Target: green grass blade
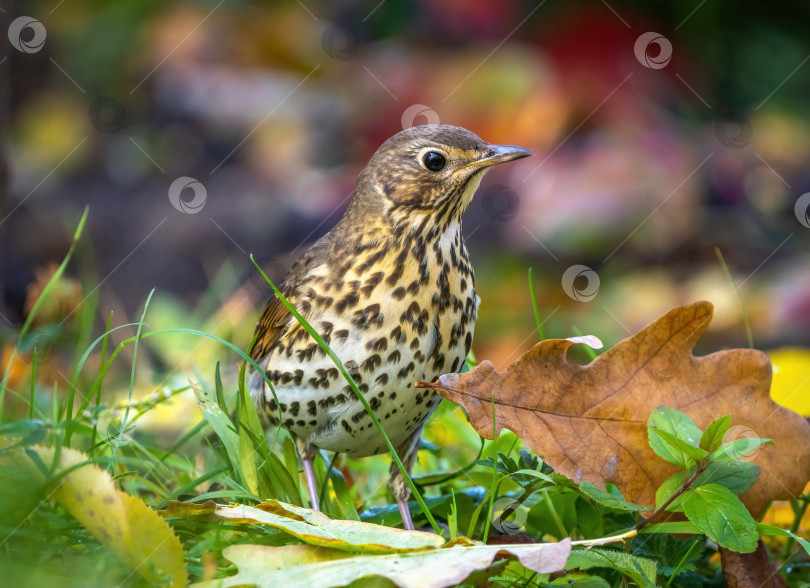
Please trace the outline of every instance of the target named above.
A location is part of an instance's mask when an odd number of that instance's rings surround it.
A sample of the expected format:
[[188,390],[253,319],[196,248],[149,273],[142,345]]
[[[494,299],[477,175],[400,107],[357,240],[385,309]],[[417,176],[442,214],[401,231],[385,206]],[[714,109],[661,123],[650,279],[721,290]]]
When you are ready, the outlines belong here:
[[[110,311],[107,321],[104,334],[102,336],[102,346],[99,361],[100,366],[104,366],[107,355],[109,337],[109,333],[114,315],[113,311]],[[95,407],[98,412],[101,401],[102,390],[100,384],[97,391],[95,394]],[[91,439],[91,445],[95,445],[97,434],[97,423],[94,422]],[[75,387],[77,380],[75,377],[72,385]],[[92,398],[93,394],[90,395]]]
[[198,423],[191,429],[182,435],[169,449],[162,453],[160,459],[164,461],[174,454],[181,447],[193,438],[201,433],[209,424],[204,419]]
[[238,472],[239,456],[239,442],[238,437],[226,412],[222,410],[215,397],[204,383],[202,378],[197,377],[199,381],[191,383],[196,399],[205,419],[212,428],[217,436],[221,441],[225,449],[228,461],[228,467]]
[[[263,369],[244,351],[232,343],[207,332],[185,328],[167,328],[144,332],[140,330],[135,336],[121,341],[112,353],[106,363],[100,370],[87,401],[100,384],[109,368],[118,356],[128,345],[147,338],[164,334],[185,334],[210,339],[219,343],[239,355],[246,363],[250,365],[262,376],[275,397],[275,392]],[[300,495],[299,486],[284,468],[283,464],[268,449],[267,454],[261,456],[264,461],[258,468],[265,470],[266,479],[273,480],[278,497],[291,502]],[[93,348],[113,332],[126,327],[144,324],[139,322],[108,329],[106,333],[96,339],[90,346],[80,360],[74,374],[74,382],[76,382]],[[262,431],[258,416],[251,402],[244,402],[241,407],[247,412],[250,431]],[[226,413],[223,423],[228,422],[221,430],[223,435],[228,436],[225,430],[236,433]],[[253,437],[253,442],[260,445],[264,436],[260,434]],[[220,431],[215,431],[219,436]]]
[[[218,476],[226,471],[225,466],[219,466],[198,477],[182,487],[177,489],[164,500],[159,506],[160,508],[164,508],[170,500],[176,500],[180,496],[191,492],[198,486]],[[253,499],[259,501],[259,497],[254,496]],[[243,489],[242,494],[248,494]]]
[[[492,476],[489,493],[489,499],[487,516],[485,520],[485,524],[482,541],[486,544],[494,505],[495,494],[497,490],[497,451],[494,459]],[[493,449],[496,449],[498,433],[494,397],[494,390],[491,396],[492,426],[493,424]]]
[[545,338],[536,297],[532,273],[532,268],[528,268],[528,278],[531,301],[538,332],[541,340],[544,340]]
[[[128,396],[124,416],[121,423],[121,428],[117,439],[121,439],[126,429],[129,418],[134,390],[136,375],[137,358],[141,335],[144,322],[148,307],[155,290],[152,289],[146,299],[140,321],[139,321],[134,340],[134,344]],[[118,442],[113,444],[112,456],[115,457],[119,446]]]
[[354,500],[349,489],[344,476],[339,470],[332,469],[329,479],[330,479],[336,496],[337,502],[341,509],[343,518],[349,520],[355,520],[359,521],[360,517],[354,505]]
[[[285,476],[288,472],[278,472],[275,463],[269,457],[271,452],[255,405],[245,385],[245,379],[247,363],[242,360],[239,371],[237,396],[238,404],[236,413],[237,421],[237,428],[240,438],[251,444],[260,462],[265,463],[270,470],[270,477],[257,476],[257,493],[262,496],[268,496],[270,491],[274,488],[275,484],[267,484],[268,480],[285,478],[290,480],[291,486],[296,487],[289,475]],[[287,490],[277,489],[275,493],[282,491],[286,494],[289,489],[289,484]]]
[[[231,421],[225,398],[221,377],[219,361],[215,364],[214,395],[218,409],[214,411],[217,418],[222,419],[222,427],[214,427],[215,432],[225,444],[234,472],[253,494],[258,494],[258,490],[255,463],[253,459],[252,447],[246,446],[239,425],[239,407],[234,414],[235,422]],[[228,430],[228,442],[222,436],[222,430]],[[202,380],[201,375],[197,374],[198,379]],[[229,434],[232,429],[235,435]],[[201,402],[200,407],[205,408]]]
[[455,491],[451,489],[452,502],[451,507],[451,513],[448,517],[448,523],[450,539],[452,540],[458,537],[458,509],[456,501]]
[[29,410],[29,419],[33,420],[34,415],[36,380],[37,354],[36,346],[33,350],[31,369],[31,383],[30,387]]
[[737,302],[743,324],[746,332],[749,348],[753,349],[754,347],[752,331],[749,318],[744,305],[738,288],[735,282],[728,266],[719,247],[715,247],[715,252],[723,271],[733,290],[735,298]]
[[215,397],[218,405],[223,412],[227,413],[228,411],[224,395],[224,391],[221,379],[220,367],[220,363],[216,361],[215,368],[215,378],[214,382],[215,386]]
[[[96,339],[85,351],[75,368],[65,412],[65,420],[73,423],[73,415],[72,411],[74,394],[77,388],[80,374],[92,351],[99,342],[103,342],[103,349],[106,349],[106,342],[111,333],[124,328],[137,325],[137,323],[130,323],[109,329],[109,320],[107,331]],[[97,407],[100,403],[101,385],[103,379],[118,353],[124,347],[123,343],[116,348],[106,364],[102,360],[101,366],[94,382],[76,414],[80,414],[87,408],[95,396]],[[69,446],[74,427],[69,425],[65,430],[64,444]]]
[[672,582],[678,574],[679,571],[689,556],[700,543],[703,543],[699,539],[695,539],[691,544],[688,550],[683,556],[671,574],[665,586],[670,586]]
[[[275,496],[285,496],[287,501],[291,503],[297,500],[301,501],[301,486],[297,483],[298,477],[294,477],[275,453],[270,453],[267,457],[265,462],[260,466],[275,490]],[[291,471],[297,472],[297,467]]]

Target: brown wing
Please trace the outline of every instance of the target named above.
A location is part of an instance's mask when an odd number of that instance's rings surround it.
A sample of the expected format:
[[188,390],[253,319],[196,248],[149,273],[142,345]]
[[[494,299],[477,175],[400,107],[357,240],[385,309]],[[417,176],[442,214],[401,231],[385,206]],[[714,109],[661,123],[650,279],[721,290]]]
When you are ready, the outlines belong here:
[[[267,355],[284,333],[291,315],[287,309],[275,295],[267,301],[263,312],[257,324],[254,335],[256,339],[254,344],[250,351],[250,355],[253,360],[259,363]],[[289,295],[289,291],[282,288],[282,292],[287,298]]]
[[[292,318],[291,314],[278,297],[274,294],[267,302],[255,330],[254,336],[256,340],[250,352],[251,359],[259,363],[266,358],[284,334],[300,328],[300,324]],[[324,239],[313,245],[293,266],[279,287],[284,297],[293,302],[297,297],[297,286],[310,271],[322,263],[328,250],[328,244]]]

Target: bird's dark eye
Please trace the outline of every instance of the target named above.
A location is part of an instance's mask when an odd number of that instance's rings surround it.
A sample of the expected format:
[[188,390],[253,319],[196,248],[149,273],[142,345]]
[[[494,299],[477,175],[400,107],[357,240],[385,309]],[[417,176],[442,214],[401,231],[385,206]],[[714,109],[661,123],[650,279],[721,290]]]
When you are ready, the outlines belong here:
[[423,157],[423,162],[427,169],[434,171],[440,171],[445,167],[446,163],[446,159],[442,154],[435,151],[428,151]]

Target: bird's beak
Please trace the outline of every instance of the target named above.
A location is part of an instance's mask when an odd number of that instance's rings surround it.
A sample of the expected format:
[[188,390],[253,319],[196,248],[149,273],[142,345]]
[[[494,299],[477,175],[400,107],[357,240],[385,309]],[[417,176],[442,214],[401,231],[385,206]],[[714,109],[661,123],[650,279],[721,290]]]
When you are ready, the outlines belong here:
[[490,153],[485,157],[476,161],[470,165],[471,167],[484,168],[503,163],[534,155],[532,151],[522,147],[507,145],[490,145]]

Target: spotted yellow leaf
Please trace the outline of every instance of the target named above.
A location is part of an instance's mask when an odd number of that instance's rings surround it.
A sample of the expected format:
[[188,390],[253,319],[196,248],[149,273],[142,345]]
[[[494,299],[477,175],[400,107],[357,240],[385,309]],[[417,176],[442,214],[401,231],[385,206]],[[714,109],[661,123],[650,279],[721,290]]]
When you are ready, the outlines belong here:
[[[187,576],[181,544],[168,525],[159,515],[140,500],[117,489],[110,475],[94,464],[84,463],[89,458],[81,452],[63,447],[59,452],[58,463],[54,469],[50,497],[60,504],[96,538],[153,585],[180,587],[187,586]],[[33,461],[30,452],[34,452],[40,461],[48,467],[53,467],[55,459],[54,447],[32,446],[27,449],[28,453],[19,452],[13,457],[18,464],[45,480],[44,474]],[[61,475],[67,469],[69,473]]]

